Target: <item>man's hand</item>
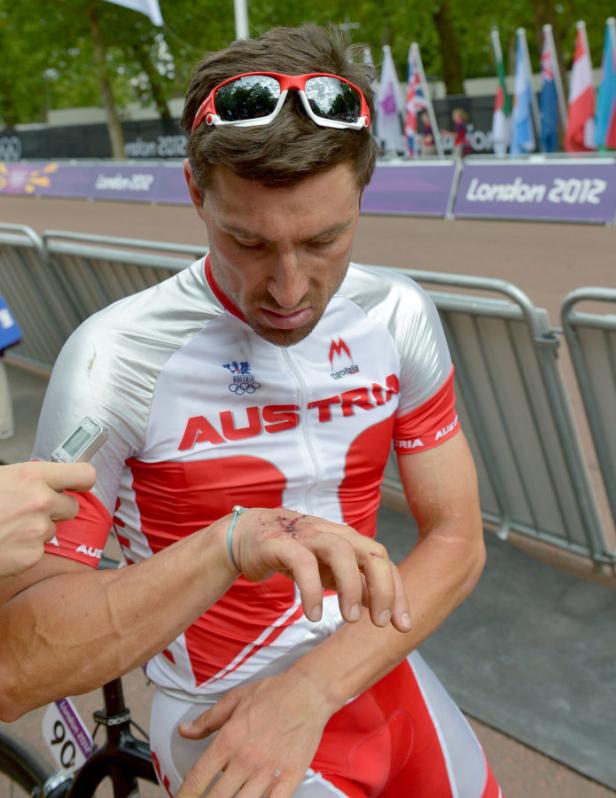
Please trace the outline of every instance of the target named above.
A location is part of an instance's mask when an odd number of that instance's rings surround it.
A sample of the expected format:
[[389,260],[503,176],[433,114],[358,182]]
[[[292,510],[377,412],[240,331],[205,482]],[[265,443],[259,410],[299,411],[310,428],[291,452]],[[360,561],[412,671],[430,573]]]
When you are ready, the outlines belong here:
[[232,798],[240,793],[247,798],[291,798],[309,767],[320,741],[324,727],[335,708],[328,705],[323,696],[309,679],[285,672],[275,676],[233,689],[223,697],[219,703],[188,724],[179,725],[179,733],[187,739],[202,739],[220,729],[219,734],[187,775],[176,798],[200,798],[212,782],[220,777],[207,798]]
[[44,551],[44,543],[55,535],[55,522],[72,518],[78,512],[78,503],[73,497],[63,494],[64,490],[84,491],[92,487],[96,476],[94,467],[87,463],[66,464],[45,462],[30,462],[0,467],[0,576],[14,575],[31,567],[38,562]]
[[353,622],[360,619],[362,603],[369,608],[373,624],[384,627],[391,622],[401,632],[409,631],[411,624],[408,602],[397,567],[389,559],[387,551],[383,545],[357,532],[348,526],[301,514],[283,508],[273,509],[255,509],[246,511],[238,518],[233,535],[233,553],[243,575],[250,581],[261,581],[276,572],[285,573],[295,580],[299,587],[306,616],[315,622],[321,618],[323,587],[338,591],[340,609],[345,620]]

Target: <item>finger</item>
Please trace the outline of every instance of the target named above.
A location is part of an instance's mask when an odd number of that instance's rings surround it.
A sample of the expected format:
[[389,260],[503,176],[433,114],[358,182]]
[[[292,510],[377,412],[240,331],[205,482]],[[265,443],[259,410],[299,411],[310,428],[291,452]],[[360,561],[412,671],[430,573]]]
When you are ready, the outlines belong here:
[[386,626],[391,621],[394,604],[394,600],[396,589],[390,561],[385,547],[376,541],[369,540],[362,566],[368,588],[370,617],[376,626]]
[[318,558],[322,562],[329,568],[335,583],[341,613],[346,621],[353,622],[358,621],[361,615],[362,581],[355,550],[352,544],[349,540],[337,533],[320,532],[303,542]]
[[214,706],[203,713],[191,721],[183,722],[178,725],[178,731],[181,736],[190,739],[203,739],[221,728],[229,718],[233,712],[239,700],[239,696],[236,697],[233,693],[230,693]]
[[67,494],[58,493],[53,490],[49,506],[49,516],[54,522],[71,519],[75,517],[79,511],[80,507],[79,503],[76,498]]
[[60,491],[68,490],[81,491],[89,490],[95,484],[96,474],[95,468],[89,463],[64,463],[38,462],[37,466],[42,477],[53,490]]
[[412,621],[409,602],[400,572],[394,563],[390,563],[391,568],[394,581],[395,592],[394,605],[392,616],[392,623],[398,631],[406,633],[412,628]]
[[[266,765],[254,772],[237,794],[235,798],[262,798],[272,794],[269,790],[270,786],[280,777],[280,770],[276,769],[272,772]],[[291,796],[292,792],[287,794]]]
[[[226,763],[226,758],[214,751],[213,744],[185,776],[176,798],[200,798],[211,784],[218,778],[218,782],[214,788],[215,791],[218,786],[226,777],[226,773],[220,776]],[[231,798],[235,793],[230,791],[225,793],[218,793]],[[210,794],[210,798],[214,796],[214,791]]]
[[[311,620],[317,622],[322,616],[323,588],[320,577],[317,559],[307,547],[290,538],[285,540],[275,539],[271,541],[272,554],[276,560],[291,576],[297,584],[300,594],[305,615]],[[279,566],[276,570],[281,570]]]

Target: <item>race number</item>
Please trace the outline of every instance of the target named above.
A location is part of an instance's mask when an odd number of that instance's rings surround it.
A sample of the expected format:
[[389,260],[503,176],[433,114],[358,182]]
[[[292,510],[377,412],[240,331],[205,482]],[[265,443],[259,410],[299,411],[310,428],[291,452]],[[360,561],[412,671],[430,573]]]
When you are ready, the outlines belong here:
[[69,774],[79,770],[93,750],[93,741],[89,732],[72,702],[65,698],[49,705],[43,717],[42,724],[42,734],[58,766]]

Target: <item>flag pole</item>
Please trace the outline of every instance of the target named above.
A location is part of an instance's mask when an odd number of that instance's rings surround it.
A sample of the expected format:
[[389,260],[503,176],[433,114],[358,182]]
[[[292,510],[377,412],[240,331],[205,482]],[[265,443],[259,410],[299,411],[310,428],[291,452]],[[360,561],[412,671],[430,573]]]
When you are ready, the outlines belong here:
[[563,130],[565,129],[567,122],[567,107],[559,62],[557,57],[553,35],[552,24],[544,24],[543,29],[548,41],[548,47],[550,51],[552,63],[554,70],[555,83],[560,117]]
[[236,39],[244,39],[249,38],[249,30],[247,6],[247,0],[234,0],[235,23],[236,35]]
[[433,136],[438,155],[442,158],[444,154],[443,147],[440,133],[432,104],[430,92],[425,75],[418,43],[414,42],[411,45],[411,51],[416,57],[416,61],[420,77],[421,84],[426,102],[430,123],[433,132]]
[[536,139],[541,142],[541,128],[540,117],[537,99],[533,83],[533,76],[527,43],[525,28],[517,28],[517,34],[522,40],[525,65],[526,72],[530,87],[531,97],[531,104],[536,134]]
[[606,21],[607,26],[609,31],[612,44],[612,48],[614,52],[615,58],[616,59],[616,17],[609,17]]
[[498,27],[493,26],[490,32],[490,36],[495,60],[497,64],[503,62],[503,57]]

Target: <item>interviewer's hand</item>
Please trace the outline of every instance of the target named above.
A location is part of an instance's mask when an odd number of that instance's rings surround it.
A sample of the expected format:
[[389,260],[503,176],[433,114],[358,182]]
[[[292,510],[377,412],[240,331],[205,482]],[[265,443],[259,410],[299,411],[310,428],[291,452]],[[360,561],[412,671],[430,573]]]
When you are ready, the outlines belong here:
[[261,581],[276,572],[285,573],[296,581],[300,589],[305,615],[314,622],[321,618],[323,588],[337,590],[342,616],[348,621],[357,621],[360,617],[362,603],[369,608],[372,621],[378,626],[385,626],[391,622],[401,633],[409,631],[411,622],[408,602],[397,567],[390,561],[386,548],[381,544],[357,532],[348,526],[327,521],[317,517],[304,515],[283,508],[247,510],[238,517],[233,534],[233,553],[243,575],[250,581]]
[[73,497],[63,494],[63,490],[83,491],[92,487],[96,476],[94,467],[87,463],[68,464],[45,462],[28,462],[0,467],[0,576],[14,575],[31,567],[38,562],[44,551],[44,543],[55,535],[55,521],[70,519],[75,516],[79,508],[78,503]]

